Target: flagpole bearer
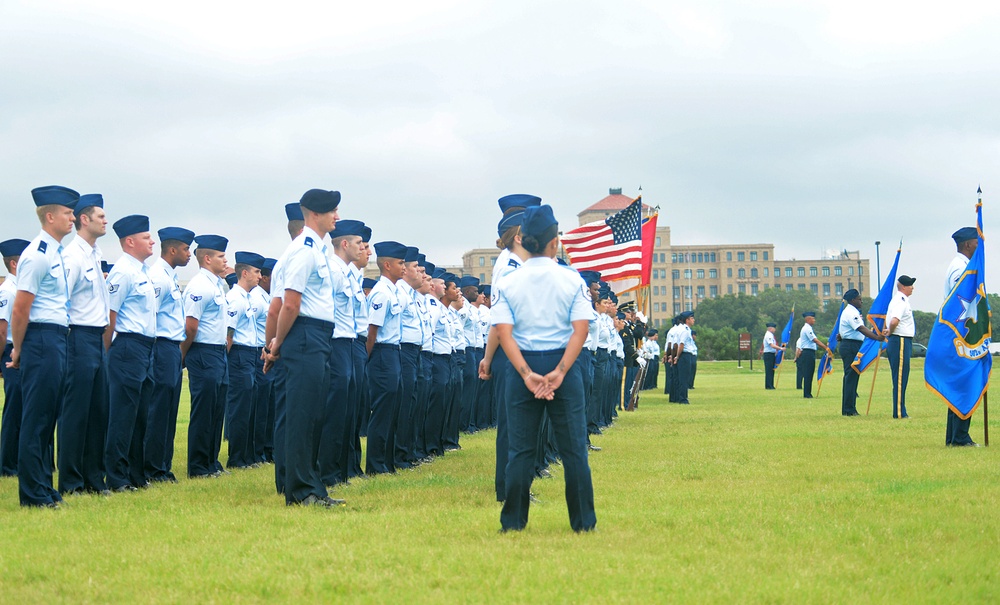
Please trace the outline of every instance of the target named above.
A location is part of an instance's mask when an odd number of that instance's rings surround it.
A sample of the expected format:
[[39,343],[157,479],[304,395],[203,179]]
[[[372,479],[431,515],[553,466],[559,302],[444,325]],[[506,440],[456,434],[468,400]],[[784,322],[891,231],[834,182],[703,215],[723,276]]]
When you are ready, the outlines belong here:
[[983,412],[984,434],[984,444],[987,448],[989,445],[988,418],[988,393],[984,393],[983,398]]

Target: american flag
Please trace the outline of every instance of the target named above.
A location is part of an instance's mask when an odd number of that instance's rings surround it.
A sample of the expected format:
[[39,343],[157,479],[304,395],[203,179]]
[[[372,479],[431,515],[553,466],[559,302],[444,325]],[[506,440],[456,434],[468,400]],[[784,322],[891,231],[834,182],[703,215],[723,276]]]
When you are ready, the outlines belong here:
[[580,270],[599,271],[602,275],[602,280],[611,283],[614,291],[621,292],[640,285],[642,252],[641,227],[642,201],[640,196],[626,208],[602,221],[593,222],[567,232],[562,236],[562,244],[574,268]]

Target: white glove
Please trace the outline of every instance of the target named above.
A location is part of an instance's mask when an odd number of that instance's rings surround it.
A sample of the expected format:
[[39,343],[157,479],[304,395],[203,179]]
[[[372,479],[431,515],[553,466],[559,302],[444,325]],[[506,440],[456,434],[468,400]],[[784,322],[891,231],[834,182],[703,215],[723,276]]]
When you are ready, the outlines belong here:
[[636,313],[636,317],[643,323],[647,323],[647,319],[641,311],[637,311]]
[[647,364],[647,362],[644,358],[640,357],[636,360],[640,368],[644,368]]

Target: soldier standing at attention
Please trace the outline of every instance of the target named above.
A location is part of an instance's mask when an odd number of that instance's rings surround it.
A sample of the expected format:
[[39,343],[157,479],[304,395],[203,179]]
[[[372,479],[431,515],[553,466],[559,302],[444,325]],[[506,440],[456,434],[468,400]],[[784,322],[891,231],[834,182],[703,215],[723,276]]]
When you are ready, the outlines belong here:
[[855,416],[859,415],[856,409],[857,391],[858,380],[860,376],[852,367],[853,363],[865,337],[881,341],[882,336],[865,327],[861,314],[862,299],[859,290],[851,288],[842,296],[846,303],[843,310],[838,328],[838,335],[840,339],[839,350],[844,366],[844,372],[842,396],[842,416]]
[[17,264],[22,253],[31,242],[20,239],[10,239],[0,243],[0,255],[8,275],[0,287],[0,332],[4,336],[5,344],[0,362],[0,374],[3,378],[5,399],[0,424],[0,477],[13,477],[17,475],[18,444],[23,406],[20,382],[20,369],[8,366],[12,350],[11,313],[17,291]]
[[235,273],[237,282],[227,294],[226,307],[228,379],[225,414],[229,447],[227,468],[250,468],[259,462],[255,457],[254,432],[252,423],[255,391],[256,362],[260,357],[263,334],[259,332],[257,316],[266,314],[266,308],[259,306],[259,301],[252,299],[250,293],[259,283],[264,257],[256,253],[240,251],[235,253]]
[[[978,247],[978,229],[974,227],[965,227],[956,231],[952,236],[957,248],[957,253],[947,269],[943,295],[947,298],[958,283],[973,255]],[[969,431],[971,417],[963,420],[949,408],[947,413],[946,446],[961,446],[980,447],[971,438]]]
[[777,324],[769,321],[766,325],[767,329],[762,342],[761,352],[765,371],[765,390],[774,390],[774,380],[776,357],[777,351],[784,350],[784,346],[778,345],[774,335]]
[[797,384],[801,384],[803,392],[803,398],[812,399],[811,390],[815,369],[815,359],[817,347],[821,347],[829,353],[829,347],[816,336],[812,326],[815,322],[815,312],[809,311],[802,313],[806,323],[802,327],[797,345],[797,355],[796,359],[797,371]]
[[897,278],[897,291],[890,302],[886,313],[884,334],[888,339],[887,355],[892,373],[893,403],[893,418],[908,418],[905,401],[912,347],[912,339],[915,334],[915,324],[909,298],[912,294],[915,278],[903,275]]
[[82,196],[74,208],[76,236],[64,249],[64,257],[70,302],[70,323],[66,391],[62,401],[57,428],[58,450],[59,488],[60,494],[106,493],[104,451],[108,422],[108,368],[104,337],[109,321],[109,301],[107,285],[101,268],[102,252],[96,241],[106,233],[107,223],[101,194],[87,194]]

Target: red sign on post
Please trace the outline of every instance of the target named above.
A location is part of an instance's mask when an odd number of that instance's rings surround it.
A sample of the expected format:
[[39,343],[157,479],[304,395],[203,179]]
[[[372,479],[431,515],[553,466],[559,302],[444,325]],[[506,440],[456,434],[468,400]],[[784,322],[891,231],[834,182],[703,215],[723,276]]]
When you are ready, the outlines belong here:
[[739,336],[739,351],[752,351],[752,339],[750,333],[740,333]]

